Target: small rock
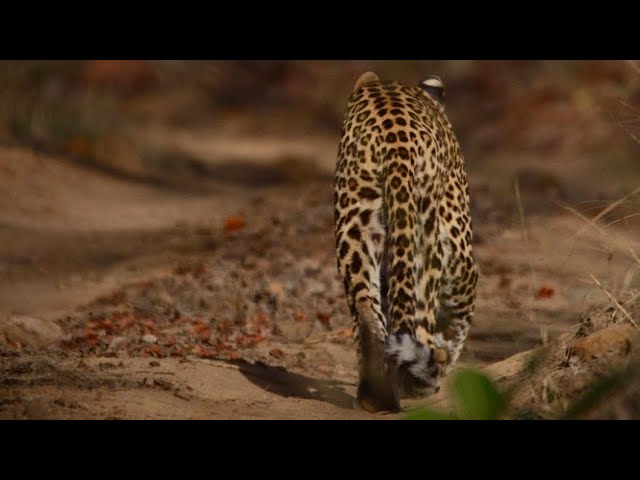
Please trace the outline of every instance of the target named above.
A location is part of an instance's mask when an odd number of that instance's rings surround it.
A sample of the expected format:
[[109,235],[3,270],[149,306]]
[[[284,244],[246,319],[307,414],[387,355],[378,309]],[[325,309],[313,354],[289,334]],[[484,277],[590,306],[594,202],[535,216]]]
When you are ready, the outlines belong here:
[[299,267],[301,267],[305,275],[310,276],[317,274],[320,270],[320,263],[314,259],[307,258],[299,261]]
[[310,279],[305,282],[305,287],[306,292],[310,295],[316,295],[324,293],[326,290],[326,286],[322,283],[312,279]]
[[274,348],[270,350],[269,353],[272,357],[279,359],[281,359],[285,357],[285,353],[280,349],[278,348]]
[[0,321],[0,341],[3,337],[7,343],[11,342],[30,347],[41,348],[58,342],[62,340],[64,335],[62,330],[58,325],[51,321],[22,315],[13,315],[8,318]]
[[50,418],[51,412],[51,406],[45,401],[41,399],[35,399],[28,401],[25,405],[24,415],[25,415],[27,419],[40,420]]
[[145,343],[149,344],[153,344],[157,343],[158,340],[156,336],[151,334],[146,334],[142,337],[142,341]]
[[173,388],[173,384],[165,380],[159,379],[154,379],[153,382],[154,385],[159,387],[164,390],[170,390]]
[[267,287],[267,291],[278,300],[283,300],[285,297],[285,291],[284,287],[282,283],[277,281],[270,281]]
[[156,361],[152,361],[148,364],[152,367],[159,367],[160,365],[160,363]]
[[191,398],[191,397],[183,393],[179,390],[178,390],[173,393],[174,396],[183,400],[189,401]]

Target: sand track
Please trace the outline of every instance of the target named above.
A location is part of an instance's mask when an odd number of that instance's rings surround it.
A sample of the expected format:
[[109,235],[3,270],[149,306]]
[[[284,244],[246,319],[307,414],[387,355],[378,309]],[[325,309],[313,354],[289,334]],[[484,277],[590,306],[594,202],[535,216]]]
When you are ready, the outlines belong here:
[[[75,347],[54,346],[43,352],[4,346],[0,358],[0,418],[116,418],[351,419],[394,418],[354,410],[355,358],[348,334],[349,320],[334,266],[330,178],[326,161],[313,164],[333,147],[330,138],[314,147],[323,154],[302,156],[296,149],[286,161],[288,147],[267,146],[278,155],[260,157],[257,178],[269,178],[269,182],[239,182],[223,168],[211,168],[207,190],[197,194],[121,178],[62,159],[15,148],[0,148],[0,173],[5,184],[0,195],[0,318],[23,313],[59,323]],[[583,222],[558,208],[529,219],[526,238],[512,210],[506,210],[499,222],[485,212],[503,209],[504,200],[493,200],[480,175],[473,179],[476,202],[486,207],[476,210],[477,254],[482,272],[476,320],[461,364],[484,367],[570,331],[588,306],[603,301],[602,293],[583,282],[591,273],[613,284],[623,282],[629,268],[628,259],[616,249],[605,255],[598,232],[590,230],[573,239]],[[134,323],[116,334],[102,326],[95,344],[82,344],[88,326],[117,314]],[[240,215],[247,225],[237,231],[224,231],[224,220],[231,215]],[[303,163],[300,177],[277,174],[297,161]],[[162,351],[173,335],[182,352],[172,357]],[[158,349],[148,349],[141,337],[153,332]],[[635,239],[622,230],[611,237],[621,244]],[[224,330],[225,350],[216,349],[217,334]],[[193,152],[216,151],[213,145],[193,146]],[[96,301],[122,292],[124,301]],[[116,335],[124,338],[120,347],[110,347]],[[263,314],[265,325],[251,323]],[[175,310],[183,323],[174,326]],[[247,156],[246,144],[236,158]],[[542,287],[553,293],[540,296]]]

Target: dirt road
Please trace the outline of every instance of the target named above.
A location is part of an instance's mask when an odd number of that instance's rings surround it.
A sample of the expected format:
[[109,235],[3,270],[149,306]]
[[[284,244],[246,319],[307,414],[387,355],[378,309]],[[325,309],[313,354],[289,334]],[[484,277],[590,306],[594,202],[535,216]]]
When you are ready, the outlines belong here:
[[[349,319],[341,285],[336,272],[333,245],[332,179],[334,139],[284,140],[266,145],[239,140],[223,142],[178,133],[165,137],[195,155],[212,159],[206,172],[206,187],[198,193],[128,180],[59,158],[16,148],[0,148],[0,172],[4,186],[0,193],[0,319],[20,314],[53,322],[62,329],[63,339],[40,351],[21,341],[6,339],[0,350],[0,418],[109,418],[348,419],[395,418],[399,415],[372,415],[354,408],[356,374]],[[586,228],[583,220],[552,203],[554,181],[525,182],[521,195],[524,217],[510,188],[513,173],[527,161],[523,158],[500,177],[495,170],[477,162],[470,165],[477,255],[481,270],[477,315],[461,364],[484,367],[571,331],[589,306],[607,300],[589,280],[590,273],[613,287],[638,281],[623,250],[627,242],[640,249],[630,224],[613,226],[604,240],[597,229]],[[551,178],[563,180],[563,165],[551,163]],[[537,177],[524,173],[524,180]]]

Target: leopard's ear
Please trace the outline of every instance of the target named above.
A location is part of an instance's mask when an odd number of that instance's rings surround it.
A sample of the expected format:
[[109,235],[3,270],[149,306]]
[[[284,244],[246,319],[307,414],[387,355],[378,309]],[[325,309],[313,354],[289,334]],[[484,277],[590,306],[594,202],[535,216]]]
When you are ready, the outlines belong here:
[[419,85],[419,87],[426,91],[431,97],[443,106],[444,106],[445,96],[444,84],[440,78],[436,76],[429,76],[422,81]]
[[374,73],[369,71],[364,73],[360,76],[356,82],[353,90],[354,92],[361,88],[363,86],[368,83],[379,81],[379,77]]

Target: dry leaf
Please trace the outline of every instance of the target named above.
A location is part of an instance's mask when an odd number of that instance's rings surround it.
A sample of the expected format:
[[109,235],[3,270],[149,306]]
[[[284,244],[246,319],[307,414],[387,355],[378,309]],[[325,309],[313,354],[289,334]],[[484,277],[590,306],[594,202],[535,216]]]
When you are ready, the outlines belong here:
[[330,315],[322,313],[323,312],[317,312],[316,315],[317,318],[323,326],[329,330],[333,329],[330,323]]
[[242,229],[245,225],[245,219],[238,215],[234,215],[226,218],[224,224],[224,231],[228,232]]
[[269,351],[269,354],[275,358],[280,359],[284,358],[286,354],[280,349],[276,348],[274,348]]
[[192,353],[193,353],[200,358],[204,358],[211,359],[218,357],[217,356],[216,352],[212,349],[208,349],[203,347],[199,345],[195,345],[192,349]]
[[553,297],[555,293],[554,289],[549,287],[543,286],[538,291],[535,297],[541,299],[545,298],[549,298]]

